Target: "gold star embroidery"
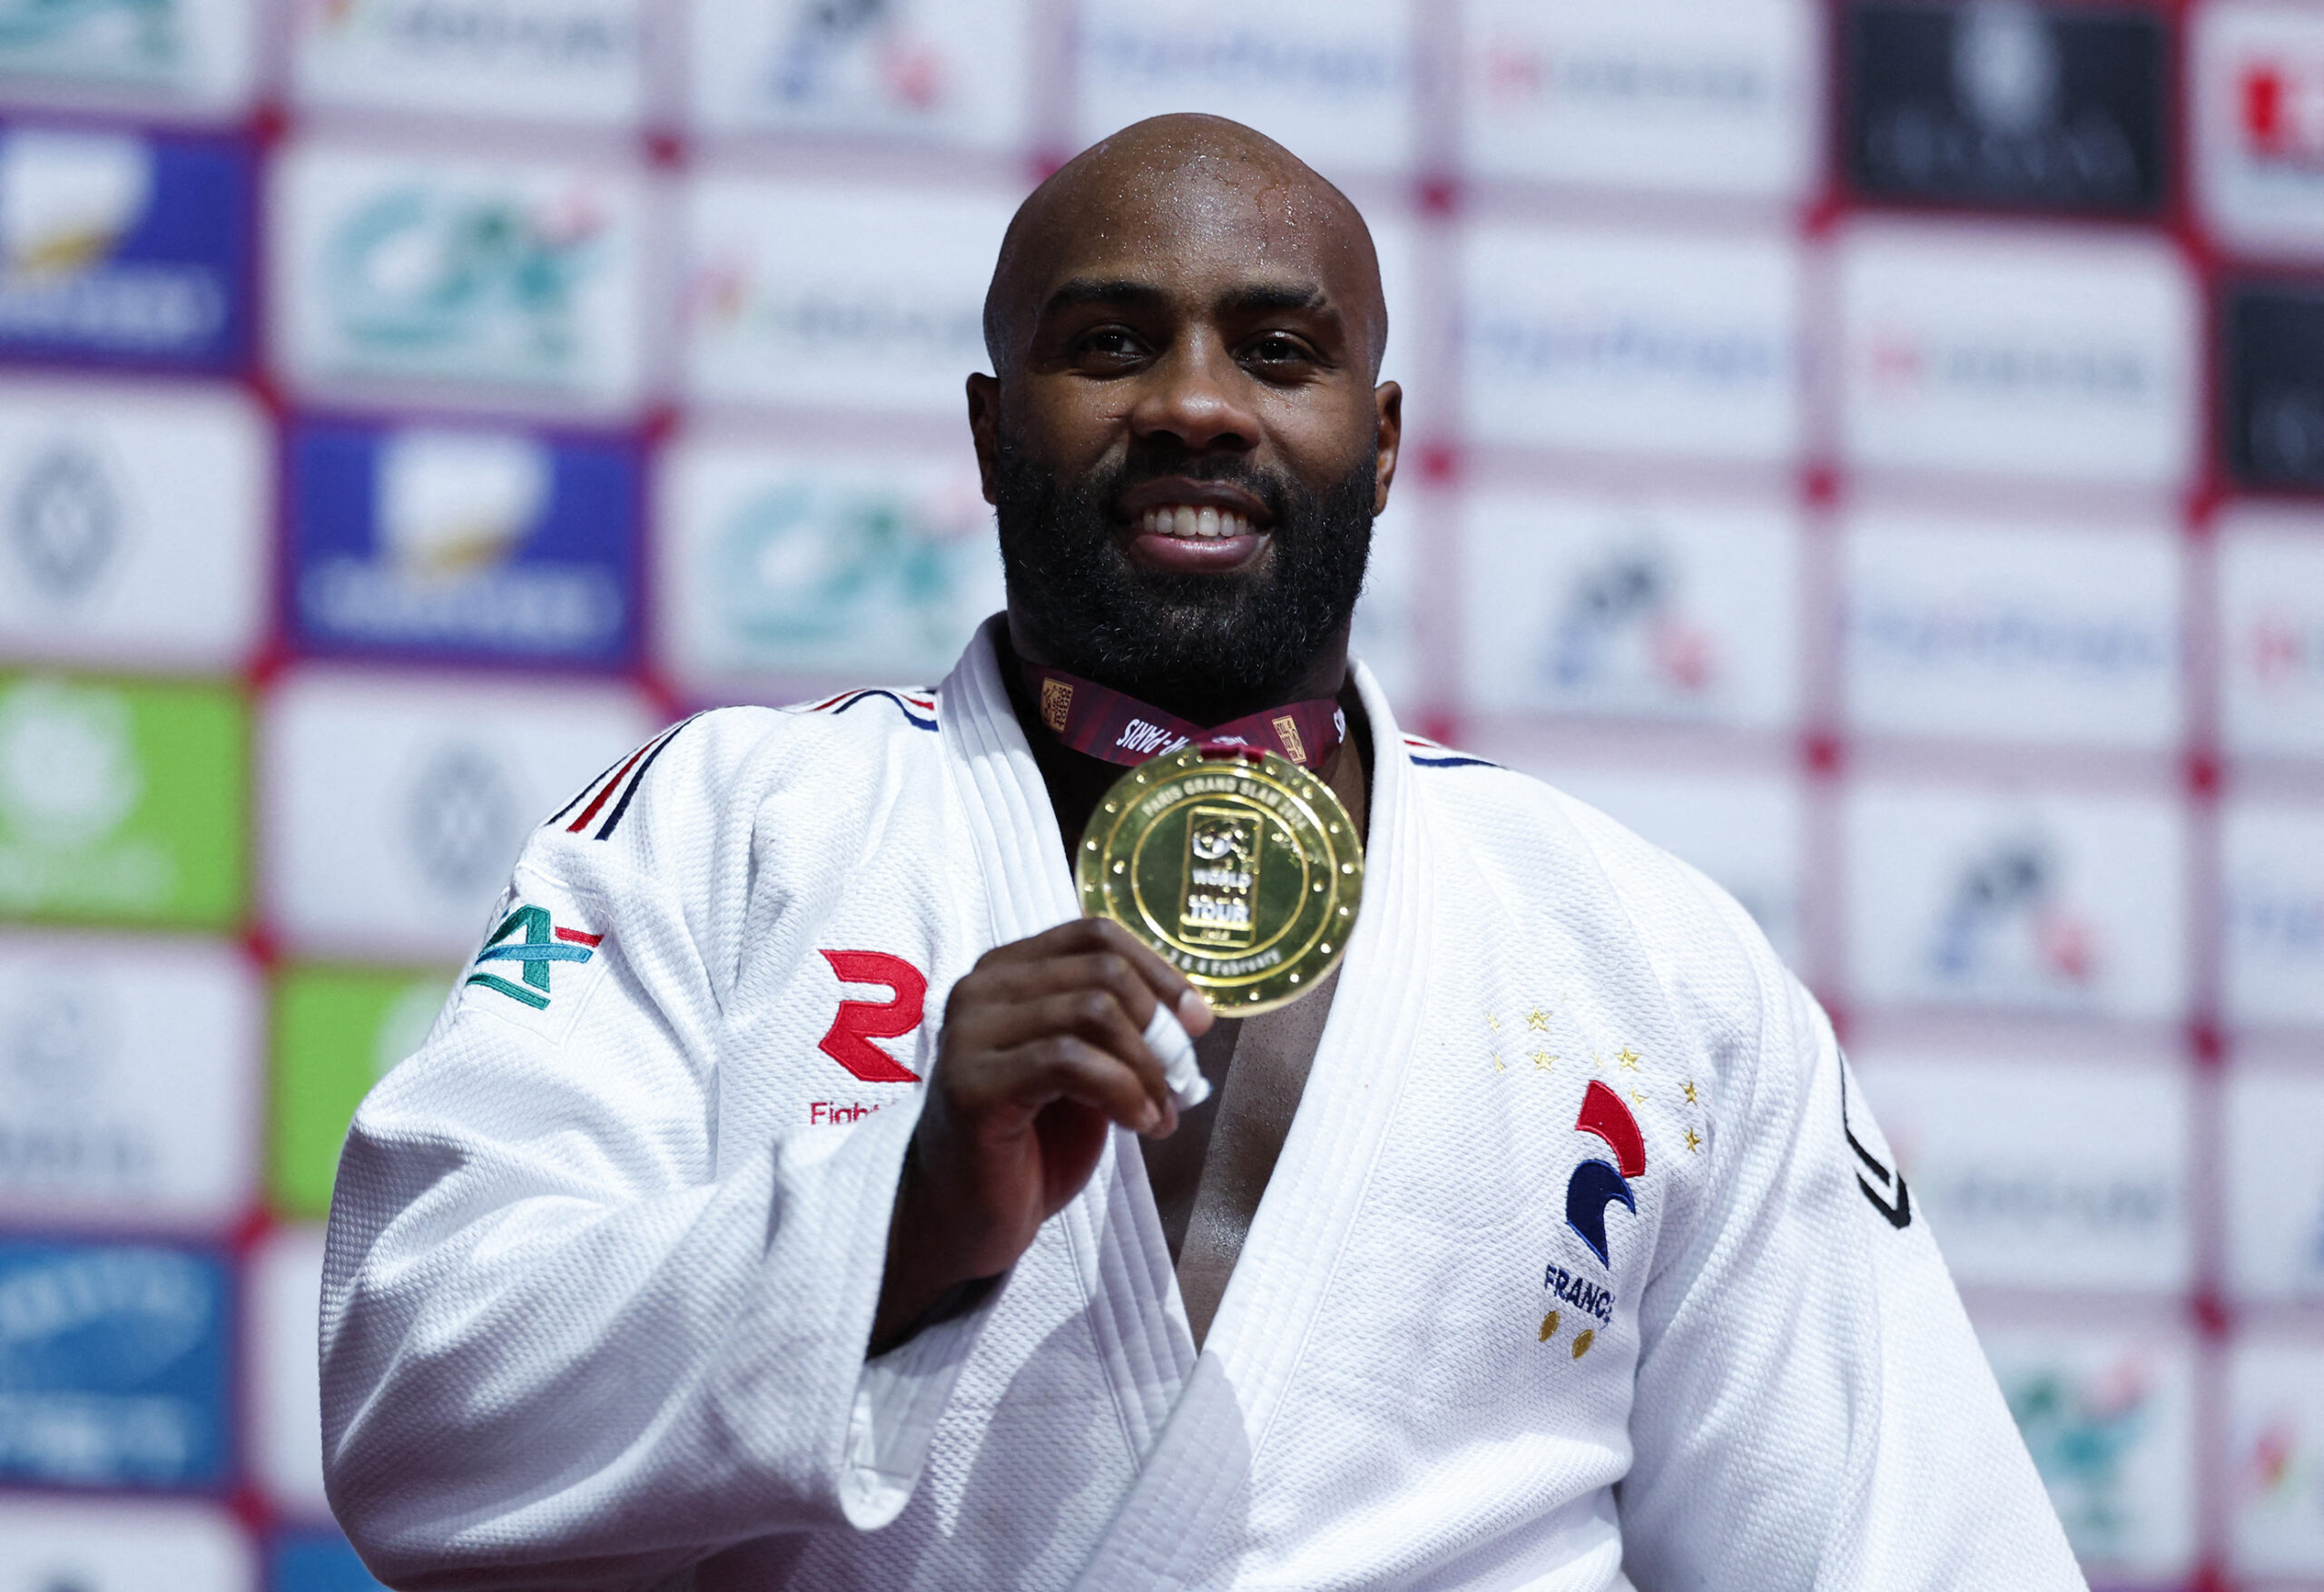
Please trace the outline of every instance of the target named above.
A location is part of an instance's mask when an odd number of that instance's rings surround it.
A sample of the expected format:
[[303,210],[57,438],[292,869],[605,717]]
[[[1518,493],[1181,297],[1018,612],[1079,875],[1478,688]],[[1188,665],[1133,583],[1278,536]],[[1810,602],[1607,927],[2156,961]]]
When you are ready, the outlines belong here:
[[1593,1069],[1602,1070],[1602,1059],[1599,1053],[1593,1050],[1592,1055],[1592,1062]]
[[1491,1013],[1487,1013],[1487,1019],[1489,1026],[1493,1031],[1498,1032],[1501,1027],[1497,1017]]
[[1626,1047],[1618,1056],[1617,1059],[1625,1070],[1638,1070],[1640,1057],[1635,1051]]
[[1527,1018],[1529,1030],[1547,1032],[1548,1013],[1537,1008],[1529,1013]]
[[1697,1087],[1693,1080],[1689,1079],[1684,1085],[1683,1093],[1686,1102],[1690,1105],[1699,1105]]
[[1640,1091],[1633,1089],[1630,1093],[1632,1101],[1637,1105],[1642,1106],[1647,1104],[1647,1097]]
[[1537,1070],[1553,1070],[1553,1064],[1559,1057],[1552,1054],[1538,1050],[1529,1054]]
[[1502,1060],[1497,1052],[1492,1054],[1492,1059],[1496,1072],[1501,1072],[1505,1070]]
[[1702,1139],[1692,1128],[1688,1128],[1684,1139],[1690,1154],[1699,1153]]

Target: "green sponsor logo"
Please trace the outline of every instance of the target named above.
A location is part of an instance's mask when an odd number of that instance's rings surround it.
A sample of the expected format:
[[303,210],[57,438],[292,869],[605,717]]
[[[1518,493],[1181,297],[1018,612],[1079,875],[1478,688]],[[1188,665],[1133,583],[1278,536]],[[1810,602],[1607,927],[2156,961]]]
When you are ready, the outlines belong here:
[[547,909],[526,904],[509,913],[492,934],[476,959],[478,963],[506,962],[521,978],[521,983],[483,970],[471,974],[464,982],[494,990],[534,1009],[547,1009],[552,999],[551,961],[587,963],[604,937],[554,924]]
[[322,1218],[328,1212],[339,1155],[356,1107],[380,1076],[419,1048],[444,1001],[451,976],[383,971],[293,968],[281,974],[275,989],[270,1182],[273,1204],[286,1216]]
[[216,928],[232,927],[241,909],[246,805],[246,710],[238,690],[214,684],[130,683],[47,676],[0,675],[0,913],[21,917],[113,919]]
[[188,55],[185,25],[176,0],[0,0],[0,70],[61,78],[143,83],[168,79],[182,67]]

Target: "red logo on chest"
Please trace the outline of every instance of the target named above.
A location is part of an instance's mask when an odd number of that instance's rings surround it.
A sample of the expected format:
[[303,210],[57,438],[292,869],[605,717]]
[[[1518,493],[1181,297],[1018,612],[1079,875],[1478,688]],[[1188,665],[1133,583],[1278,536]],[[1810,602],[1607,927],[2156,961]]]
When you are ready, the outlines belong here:
[[927,980],[923,974],[903,958],[884,953],[859,950],[824,950],[821,953],[842,983],[885,986],[892,995],[887,1001],[842,1000],[819,1047],[856,1078],[866,1083],[915,1083],[920,1076],[902,1066],[872,1040],[903,1037],[921,1024]]

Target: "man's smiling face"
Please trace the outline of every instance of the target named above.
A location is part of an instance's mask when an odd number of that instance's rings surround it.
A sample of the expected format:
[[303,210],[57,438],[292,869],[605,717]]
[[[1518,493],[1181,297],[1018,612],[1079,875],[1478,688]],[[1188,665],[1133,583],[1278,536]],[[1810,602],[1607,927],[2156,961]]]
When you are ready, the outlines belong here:
[[971,377],[969,398],[987,497],[996,505],[1019,650],[1207,722],[1334,687],[1374,515],[1384,505],[1399,442],[1400,391],[1373,382],[1386,329],[1371,239],[1348,201],[1278,147],[1231,122],[1173,116],[1140,124],[1083,154],[1029,201],[1004,244],[985,317],[998,378]]

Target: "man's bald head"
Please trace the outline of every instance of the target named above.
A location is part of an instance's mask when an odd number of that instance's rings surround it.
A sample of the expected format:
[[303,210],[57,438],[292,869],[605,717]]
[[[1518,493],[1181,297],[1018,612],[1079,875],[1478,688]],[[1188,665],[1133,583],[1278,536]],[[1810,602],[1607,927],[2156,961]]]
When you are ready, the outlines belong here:
[[1220,250],[1250,270],[1309,283],[1326,296],[1349,324],[1352,344],[1368,349],[1371,374],[1376,378],[1389,329],[1374,242],[1360,212],[1339,190],[1276,142],[1239,123],[1206,114],[1177,113],[1137,123],[1082,152],[1038,187],[1019,208],[1006,233],[983,308],[983,329],[989,355],[1004,380],[1021,360],[1035,322],[1051,292],[1100,259],[1112,265],[1144,255],[1173,255],[1192,249]]

